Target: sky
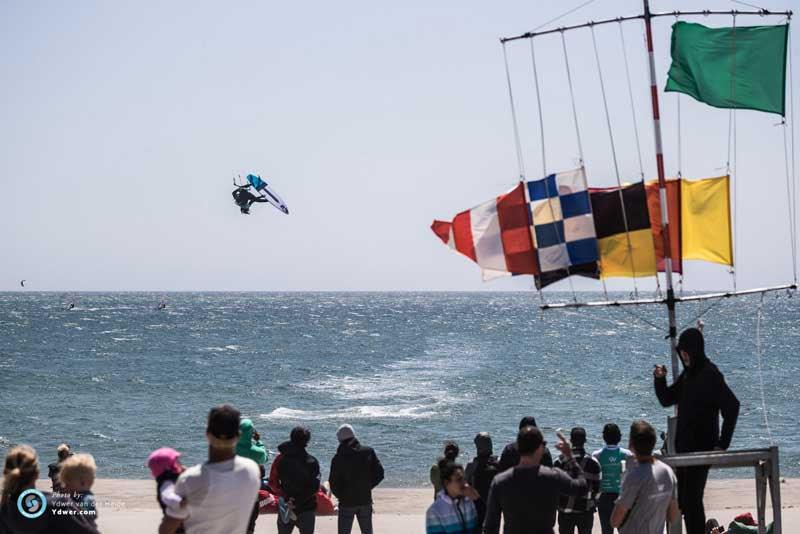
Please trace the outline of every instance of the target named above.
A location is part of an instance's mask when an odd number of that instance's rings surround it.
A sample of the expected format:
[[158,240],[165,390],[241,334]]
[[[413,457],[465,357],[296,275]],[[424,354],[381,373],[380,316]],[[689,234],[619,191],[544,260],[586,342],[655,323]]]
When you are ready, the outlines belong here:
[[[530,290],[529,276],[483,283],[477,266],[447,249],[429,229],[432,219],[446,219],[512,188],[519,177],[500,37],[524,33],[582,3],[466,0],[386,2],[347,0],[339,2],[32,2],[1,0],[0,11],[0,205],[0,290],[19,290],[19,279],[26,279],[26,290],[80,291],[137,290],[168,291],[205,290],[282,291],[309,290]],[[737,280],[739,289],[792,281],[792,269],[783,134],[779,116],[742,110],[736,114]],[[546,165],[543,170],[529,42],[508,43],[508,54],[528,179],[577,167],[578,157],[560,35],[535,40],[542,96]],[[729,113],[660,91],[667,175],[678,172],[677,101],[681,107],[681,172],[690,179],[725,174]],[[616,182],[590,30],[565,33],[589,185],[610,186]],[[622,181],[637,181],[639,166],[618,23],[595,29]],[[656,176],[643,24],[637,21],[623,24],[645,176]],[[233,174],[259,173],[282,195],[290,210],[288,217],[267,205],[255,205],[250,216],[241,216],[230,195]],[[599,0],[556,22],[557,26],[642,12],[636,0]],[[733,280],[725,267],[692,262],[686,266],[685,289],[730,289]],[[657,81],[662,89],[669,65],[670,16],[654,21]],[[655,1],[652,10],[698,9],[695,1]],[[736,3],[708,0],[708,9],[749,9]],[[771,9],[799,9],[799,1],[764,5]],[[597,281],[576,280],[577,289],[599,290]],[[708,26],[730,26],[730,17],[707,18]],[[631,290],[630,279],[609,283],[610,289]],[[761,17],[739,18],[737,25],[763,24]],[[641,279],[639,289],[654,288],[653,279]],[[562,281],[553,290],[570,288]]]

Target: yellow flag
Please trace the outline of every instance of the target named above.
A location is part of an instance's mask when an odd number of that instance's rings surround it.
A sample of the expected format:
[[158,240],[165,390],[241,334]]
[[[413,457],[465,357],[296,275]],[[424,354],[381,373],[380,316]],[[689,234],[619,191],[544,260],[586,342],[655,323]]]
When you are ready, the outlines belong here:
[[681,226],[682,258],[707,261],[727,265],[733,265],[729,186],[729,176],[691,181],[681,180]]

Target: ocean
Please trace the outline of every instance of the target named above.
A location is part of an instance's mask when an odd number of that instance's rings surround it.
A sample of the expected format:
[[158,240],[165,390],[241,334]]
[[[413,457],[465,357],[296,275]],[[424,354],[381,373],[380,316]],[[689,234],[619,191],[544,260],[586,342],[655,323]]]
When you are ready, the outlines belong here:
[[[533,414],[552,445],[556,428],[586,427],[590,448],[600,448],[602,424],[616,421],[626,434],[630,421],[643,417],[663,431],[670,410],[660,407],[654,395],[651,374],[654,363],[669,364],[665,310],[658,306],[539,312],[536,293],[0,293],[0,455],[15,443],[29,443],[39,451],[43,465],[54,460],[56,446],[63,441],[95,456],[101,478],[147,478],[146,459],[151,450],[166,445],[182,451],[186,466],[205,459],[204,423],[210,406],[230,402],[254,422],[268,448],[274,452],[295,424],[309,426],[313,437],[309,449],[327,473],[336,445],[335,431],[341,423],[352,423],[359,440],[375,448],[386,469],[385,487],[423,486],[445,439],[457,440],[465,462],[474,455],[473,436],[479,431],[491,432],[497,453],[514,437],[520,417]],[[774,292],[764,298],[762,332],[764,397],[770,429],[765,425],[756,341],[758,296],[679,306],[679,325],[690,325],[703,312],[708,354],[721,370],[743,405],[731,448],[768,447],[770,433],[780,447],[782,476],[800,476],[800,429],[797,424],[800,365],[800,298]],[[752,476],[751,470],[719,471],[714,476]]]

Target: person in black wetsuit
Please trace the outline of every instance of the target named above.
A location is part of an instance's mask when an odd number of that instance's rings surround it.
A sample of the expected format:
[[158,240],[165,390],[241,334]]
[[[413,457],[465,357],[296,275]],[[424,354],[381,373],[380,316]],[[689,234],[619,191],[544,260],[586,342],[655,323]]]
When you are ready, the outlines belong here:
[[235,190],[232,193],[235,203],[240,207],[241,214],[249,214],[250,205],[255,202],[269,202],[265,198],[254,195],[249,191],[250,185],[245,185],[243,186],[237,186]]
[[[667,385],[666,366],[656,366],[653,372],[655,392],[663,407],[678,405],[678,416],[675,440],[676,453],[717,450],[726,450],[730,445],[739,413],[740,403],[728,386],[721,372],[706,356],[702,331],[696,328],[689,328],[680,335],[677,348],[684,369],[673,385]],[[676,468],[679,506],[687,528],[687,534],[705,534],[705,514],[703,504],[703,497],[709,466]],[[724,420],[720,431],[719,418],[720,412]]]

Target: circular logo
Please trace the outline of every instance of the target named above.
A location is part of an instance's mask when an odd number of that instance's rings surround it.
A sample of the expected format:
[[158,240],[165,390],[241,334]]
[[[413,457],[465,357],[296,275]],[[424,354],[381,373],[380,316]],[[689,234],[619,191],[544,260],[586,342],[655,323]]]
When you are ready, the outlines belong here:
[[46,499],[43,493],[35,489],[28,489],[21,493],[17,501],[18,511],[25,517],[31,519],[37,518],[44,514],[46,507]]

